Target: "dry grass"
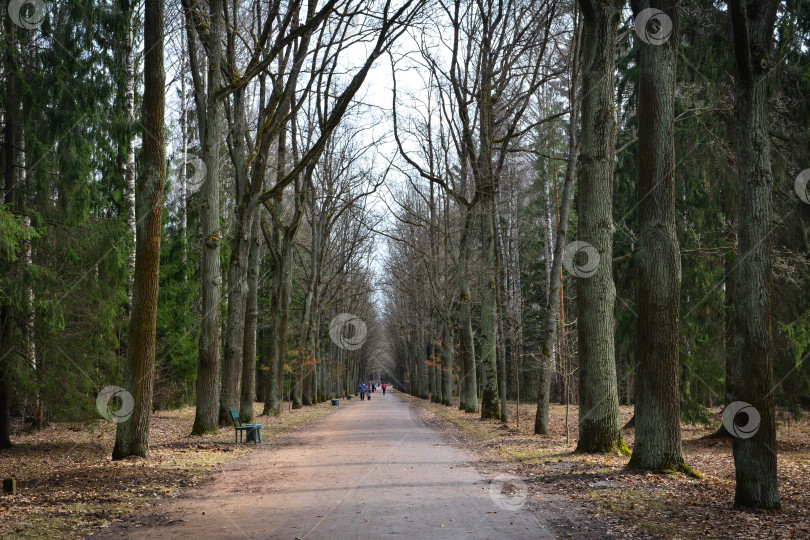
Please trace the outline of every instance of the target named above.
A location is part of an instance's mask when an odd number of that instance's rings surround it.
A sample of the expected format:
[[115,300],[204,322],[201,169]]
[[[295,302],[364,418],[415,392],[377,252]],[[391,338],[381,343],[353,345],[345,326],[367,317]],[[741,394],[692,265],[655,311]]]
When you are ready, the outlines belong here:
[[[810,538],[810,420],[778,426],[778,469],[783,510],[776,512],[755,512],[733,508],[735,481],[730,439],[705,438],[719,427],[719,409],[716,416],[717,424],[710,427],[682,425],[682,435],[686,462],[704,477],[700,480],[683,474],[639,473],[625,470],[629,456],[582,454],[574,453],[578,431],[576,406],[571,406],[569,412],[568,440],[566,441],[565,406],[551,405],[549,436],[534,436],[534,405],[520,404],[519,430],[515,424],[517,404],[509,404],[510,421],[507,426],[497,421],[482,421],[478,416],[418,399],[409,398],[441,421],[451,424],[488,459],[504,464],[527,479],[527,483],[537,489],[557,493],[578,501],[613,524],[619,534],[668,538]],[[632,407],[621,407],[623,424],[632,417]],[[632,428],[624,431],[625,442],[632,448],[634,436]]]
[[[233,444],[233,427],[221,428],[219,433],[202,436],[189,436],[194,417],[194,407],[158,412],[153,415],[150,431],[150,456],[146,459],[137,458],[115,461],[110,459],[115,433],[115,425],[101,420],[84,424],[55,423],[42,430],[13,436],[14,447],[0,453],[0,478],[17,476],[18,496],[0,495],[0,538],[69,538],[85,536],[110,523],[134,513],[157,498],[177,495],[180,488],[197,484],[207,473],[244,456],[255,448],[252,444]],[[332,411],[327,402],[319,405],[284,413],[281,417],[259,417],[255,421],[263,424],[263,441],[269,443]],[[256,404],[257,415],[262,407]]]

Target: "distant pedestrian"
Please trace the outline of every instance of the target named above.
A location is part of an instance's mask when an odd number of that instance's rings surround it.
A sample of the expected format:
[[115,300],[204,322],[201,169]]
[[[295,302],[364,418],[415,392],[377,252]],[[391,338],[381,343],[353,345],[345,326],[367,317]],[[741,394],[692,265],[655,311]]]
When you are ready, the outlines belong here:
[[359,390],[361,401],[365,399],[366,389],[366,388],[365,384],[361,383],[360,382],[359,389]]
[[372,383],[372,392],[376,392],[376,384]]
[[382,384],[382,390],[384,396],[386,394],[387,384],[385,383]]

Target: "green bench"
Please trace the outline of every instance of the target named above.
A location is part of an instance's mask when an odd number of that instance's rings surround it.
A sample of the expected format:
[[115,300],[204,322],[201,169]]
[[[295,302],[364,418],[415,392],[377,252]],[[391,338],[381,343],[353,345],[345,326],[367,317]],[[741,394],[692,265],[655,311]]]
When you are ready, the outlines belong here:
[[232,409],[230,410],[235,430],[235,445],[242,441],[242,434],[246,432],[246,442],[252,442],[261,443],[261,432],[262,424],[242,424],[237,409]]

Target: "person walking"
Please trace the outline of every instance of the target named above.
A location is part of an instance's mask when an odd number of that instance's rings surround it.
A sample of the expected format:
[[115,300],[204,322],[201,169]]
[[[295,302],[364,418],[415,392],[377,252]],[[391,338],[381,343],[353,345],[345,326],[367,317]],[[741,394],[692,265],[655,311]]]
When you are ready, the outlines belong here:
[[367,399],[370,400],[371,398],[371,394],[373,391],[373,386],[371,382],[369,382],[366,386],[367,395]]
[[359,386],[359,390],[361,401],[365,399],[366,388],[364,383],[360,383]]
[[384,396],[386,394],[387,384],[385,383],[382,384],[382,390]]

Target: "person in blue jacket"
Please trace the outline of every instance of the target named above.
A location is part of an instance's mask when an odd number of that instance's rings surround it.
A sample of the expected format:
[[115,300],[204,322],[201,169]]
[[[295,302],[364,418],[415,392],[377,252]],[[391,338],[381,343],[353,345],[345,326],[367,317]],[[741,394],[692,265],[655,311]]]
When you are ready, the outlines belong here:
[[365,399],[365,395],[366,389],[365,384],[361,383],[360,383],[359,387],[359,391],[361,400],[363,400]]

